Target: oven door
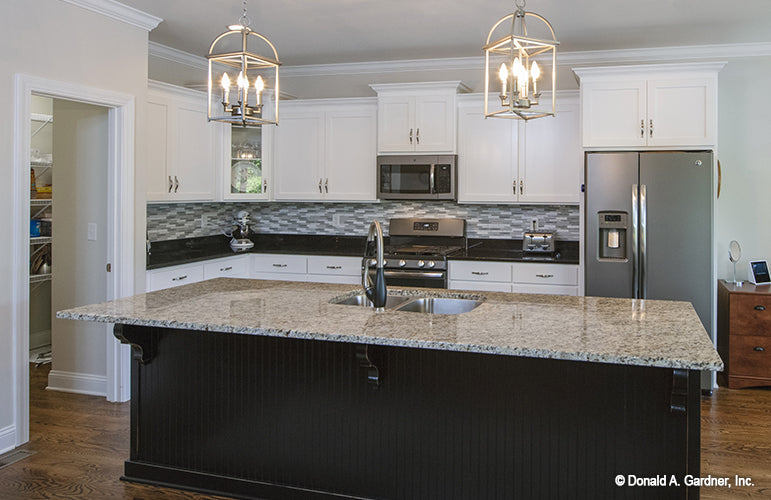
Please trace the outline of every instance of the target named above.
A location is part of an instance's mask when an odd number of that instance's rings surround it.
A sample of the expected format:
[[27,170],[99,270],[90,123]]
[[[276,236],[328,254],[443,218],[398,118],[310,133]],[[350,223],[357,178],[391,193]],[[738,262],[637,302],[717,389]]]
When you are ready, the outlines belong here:
[[385,273],[386,286],[402,286],[447,289],[446,271],[414,271],[392,270],[386,270]]

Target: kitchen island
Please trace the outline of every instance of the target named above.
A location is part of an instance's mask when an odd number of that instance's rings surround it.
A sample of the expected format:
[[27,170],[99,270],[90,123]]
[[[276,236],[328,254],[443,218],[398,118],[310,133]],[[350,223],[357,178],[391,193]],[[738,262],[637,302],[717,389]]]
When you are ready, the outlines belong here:
[[[480,306],[464,314],[448,315],[368,308],[337,303],[359,292],[349,285],[225,279],[217,279],[57,313],[57,317],[115,323],[115,336],[132,346],[131,450],[124,479],[250,498],[514,499],[518,498],[697,498],[699,488],[685,486],[686,476],[699,477],[699,370],[722,369],[722,363],[690,304],[682,302],[494,293],[472,294],[416,289],[388,290],[394,294],[462,297],[482,301]],[[667,486],[647,487],[617,486],[617,475],[626,479],[667,477]]]

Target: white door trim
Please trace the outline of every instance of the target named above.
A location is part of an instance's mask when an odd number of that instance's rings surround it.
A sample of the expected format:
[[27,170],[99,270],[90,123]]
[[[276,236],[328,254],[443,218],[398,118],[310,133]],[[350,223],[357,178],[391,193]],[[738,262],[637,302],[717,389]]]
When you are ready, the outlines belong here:
[[[111,226],[107,243],[112,272],[108,274],[108,300],[132,295],[134,290],[134,200],[135,96],[90,87],[83,85],[56,81],[17,73],[15,77],[15,106],[14,113],[15,133],[12,182],[13,190],[13,238],[12,308],[14,415],[17,446],[29,441],[29,341],[28,337],[29,299],[29,234],[28,227],[30,192],[29,170],[31,131],[30,119],[32,94],[86,103],[110,108],[108,114],[108,215]],[[129,380],[130,352],[127,346],[123,346],[108,332],[106,359],[107,363],[107,386],[106,393],[108,401],[127,401],[130,394]]]

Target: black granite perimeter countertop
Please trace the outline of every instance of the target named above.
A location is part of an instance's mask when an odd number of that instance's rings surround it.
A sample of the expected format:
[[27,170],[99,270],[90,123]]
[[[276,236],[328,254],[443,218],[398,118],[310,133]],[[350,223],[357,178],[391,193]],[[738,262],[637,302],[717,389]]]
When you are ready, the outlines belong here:
[[[362,256],[366,238],[361,236],[298,235],[294,234],[255,234],[251,237],[255,244],[249,253],[271,253],[342,256]],[[470,238],[466,249],[449,257],[450,260],[475,260],[529,262],[543,262],[563,264],[579,264],[579,244],[575,241],[555,241],[556,249],[555,254],[524,254],[521,249],[522,241],[518,239],[474,239]],[[149,270],[238,255],[229,247],[230,238],[220,235],[151,242],[145,268]]]

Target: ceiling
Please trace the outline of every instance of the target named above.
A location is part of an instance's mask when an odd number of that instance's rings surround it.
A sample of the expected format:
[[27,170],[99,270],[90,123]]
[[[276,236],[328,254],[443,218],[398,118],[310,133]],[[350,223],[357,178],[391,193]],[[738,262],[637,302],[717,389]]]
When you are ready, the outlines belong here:
[[[332,0],[325,1],[289,0],[273,1],[253,0],[247,4],[252,29],[273,41],[283,65],[298,65],[456,57],[480,56],[489,30],[496,21],[514,10],[514,3],[497,0],[448,1],[444,0]],[[525,9],[541,14],[550,21],[560,42],[560,51],[576,51],[760,42],[771,42],[771,0],[652,0],[633,2],[626,0],[530,0]],[[212,40],[241,16],[242,3],[235,0],[119,0],[124,4],[161,18],[163,22],[148,35],[151,41],[196,55],[205,56]]]

